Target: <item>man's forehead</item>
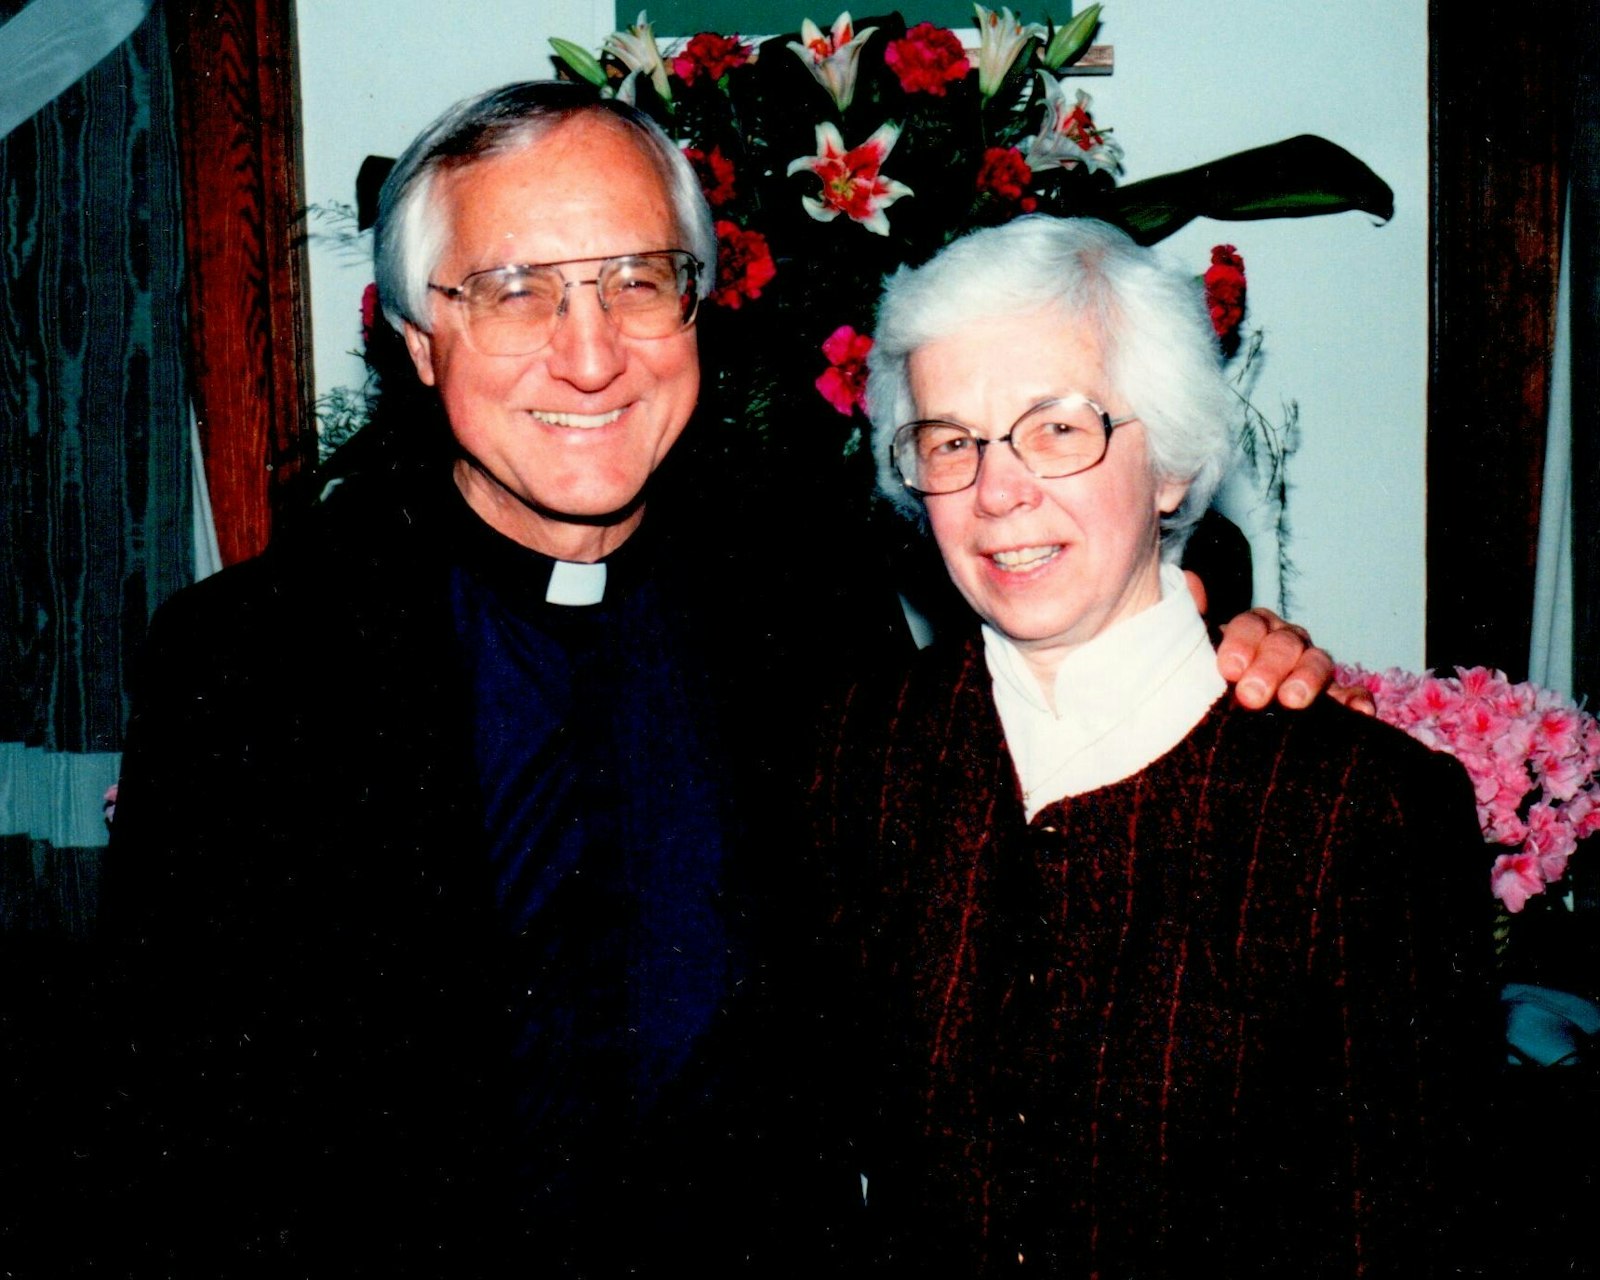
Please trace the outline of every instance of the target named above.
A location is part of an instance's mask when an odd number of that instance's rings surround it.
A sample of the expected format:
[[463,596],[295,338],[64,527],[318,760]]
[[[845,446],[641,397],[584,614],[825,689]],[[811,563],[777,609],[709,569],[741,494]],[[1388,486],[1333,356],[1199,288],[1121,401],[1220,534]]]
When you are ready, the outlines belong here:
[[510,135],[492,149],[447,163],[440,172],[441,182],[452,186],[471,185],[490,188],[527,184],[533,174],[544,183],[604,188],[618,184],[655,186],[666,194],[668,181],[648,140],[634,127],[603,112],[585,112],[540,127],[531,122],[527,130]]
[[442,220],[441,262],[453,275],[518,262],[583,261],[629,253],[677,247],[680,236],[672,190],[653,151],[635,129],[609,116],[592,114],[579,116],[442,173],[435,206]]

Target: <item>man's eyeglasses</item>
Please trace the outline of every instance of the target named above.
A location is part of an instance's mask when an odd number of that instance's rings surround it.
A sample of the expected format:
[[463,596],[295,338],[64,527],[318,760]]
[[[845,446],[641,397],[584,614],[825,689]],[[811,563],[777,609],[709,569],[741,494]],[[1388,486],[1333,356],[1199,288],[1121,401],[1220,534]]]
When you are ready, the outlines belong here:
[[924,497],[962,491],[975,483],[984,449],[1005,442],[1029,471],[1040,478],[1063,478],[1095,467],[1106,457],[1113,429],[1136,420],[1135,416],[1112,419],[1100,405],[1079,393],[1043,402],[1028,410],[1005,435],[992,439],[983,438],[967,425],[940,420],[918,420],[899,427],[892,442],[892,460],[906,486]]
[[595,285],[601,306],[613,326],[626,337],[642,339],[667,338],[692,324],[698,305],[698,276],[703,264],[686,250],[672,249],[604,258],[593,277],[569,280],[561,269],[594,259],[504,266],[471,273],[455,288],[430,282],[428,287],[463,305],[469,341],[481,355],[513,356],[533,354],[549,344],[567,308],[570,288],[580,285]]

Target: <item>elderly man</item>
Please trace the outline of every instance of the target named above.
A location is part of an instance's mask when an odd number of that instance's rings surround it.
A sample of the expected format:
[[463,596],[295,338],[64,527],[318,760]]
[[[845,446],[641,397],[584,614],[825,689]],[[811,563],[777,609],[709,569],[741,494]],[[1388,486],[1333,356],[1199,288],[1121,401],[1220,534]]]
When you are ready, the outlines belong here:
[[[772,969],[799,927],[785,751],[805,739],[807,705],[827,672],[802,653],[807,567],[763,563],[753,529],[709,529],[695,476],[655,475],[692,416],[699,384],[694,316],[717,255],[708,214],[684,159],[644,118],[577,85],[523,83],[451,109],[409,148],[386,183],[376,241],[380,293],[438,410],[404,426],[405,446],[372,474],[342,485],[303,528],[259,559],[181,594],[157,618],[131,728],[105,895],[129,954],[128,1044],[109,1123],[117,1156],[105,1174],[134,1221],[115,1241],[154,1268],[275,1274],[499,1274],[513,1260],[541,1274],[622,1274],[687,1261],[714,1275],[739,1265],[811,1169],[774,1157],[789,1022]],[[1251,700],[1308,701],[1326,679],[1327,661],[1271,618],[1246,617],[1219,661],[1227,676],[1247,675]]]

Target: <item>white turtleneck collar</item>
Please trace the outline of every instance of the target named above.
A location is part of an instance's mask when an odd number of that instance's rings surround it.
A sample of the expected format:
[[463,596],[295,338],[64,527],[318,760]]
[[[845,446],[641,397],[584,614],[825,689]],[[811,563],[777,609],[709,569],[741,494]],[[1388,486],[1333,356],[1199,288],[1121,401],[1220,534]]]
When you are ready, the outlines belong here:
[[1119,622],[1065,655],[1055,675],[1054,712],[1020,649],[986,623],[982,630],[996,705],[1023,792],[1029,820],[1048,803],[1126,778],[1165,754],[1197,724],[1226,689],[1204,626],[1179,568],[1165,564],[1160,569],[1161,602]]

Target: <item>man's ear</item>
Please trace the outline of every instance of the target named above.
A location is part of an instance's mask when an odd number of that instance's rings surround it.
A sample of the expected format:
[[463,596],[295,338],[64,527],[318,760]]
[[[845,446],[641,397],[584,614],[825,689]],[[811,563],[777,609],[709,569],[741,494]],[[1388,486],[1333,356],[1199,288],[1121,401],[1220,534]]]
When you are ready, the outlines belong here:
[[432,353],[432,340],[431,335],[421,330],[408,320],[404,322],[404,340],[420,380],[426,385],[432,386],[436,384]]

